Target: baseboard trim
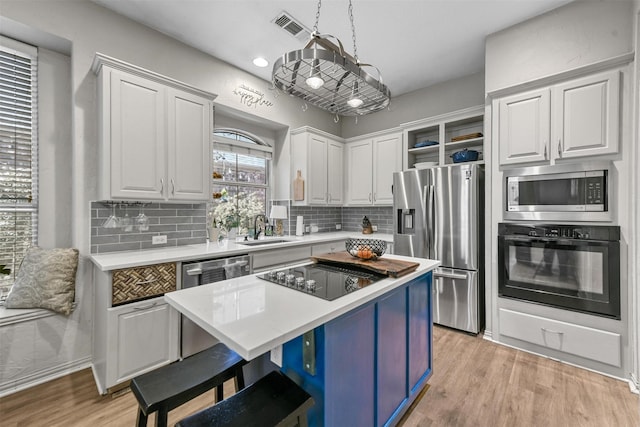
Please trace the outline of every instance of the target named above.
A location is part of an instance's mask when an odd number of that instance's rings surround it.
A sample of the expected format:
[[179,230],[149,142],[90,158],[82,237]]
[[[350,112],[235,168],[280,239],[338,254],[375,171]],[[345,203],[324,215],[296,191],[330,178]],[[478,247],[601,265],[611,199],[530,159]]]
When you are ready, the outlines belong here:
[[42,370],[18,379],[10,381],[0,384],[0,398],[58,378],[90,367],[91,365],[91,356],[86,356],[88,357],[73,361],[51,368]]
[[631,375],[630,373],[629,387],[631,392],[635,394],[640,394],[640,385],[638,381],[638,378],[632,373]]

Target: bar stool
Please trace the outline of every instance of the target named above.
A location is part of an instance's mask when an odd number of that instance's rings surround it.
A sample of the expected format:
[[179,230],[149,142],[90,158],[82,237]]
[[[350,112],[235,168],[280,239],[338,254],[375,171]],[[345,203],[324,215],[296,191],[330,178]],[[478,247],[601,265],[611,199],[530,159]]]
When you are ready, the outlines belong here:
[[251,385],[223,401],[190,416],[178,422],[175,427],[286,427],[300,426],[307,427],[307,411],[314,403],[313,398],[293,381],[278,371],[273,371],[267,375]]
[[147,425],[147,417],[157,410],[156,427],[166,427],[168,412],[211,389],[216,387],[216,402],[223,401],[223,382],[234,378],[236,392],[244,388],[244,378],[242,368],[247,362],[223,344],[219,343],[208,349],[188,357],[182,360],[159,368],[131,379],[130,387],[139,404],[137,419],[137,427],[143,427]]

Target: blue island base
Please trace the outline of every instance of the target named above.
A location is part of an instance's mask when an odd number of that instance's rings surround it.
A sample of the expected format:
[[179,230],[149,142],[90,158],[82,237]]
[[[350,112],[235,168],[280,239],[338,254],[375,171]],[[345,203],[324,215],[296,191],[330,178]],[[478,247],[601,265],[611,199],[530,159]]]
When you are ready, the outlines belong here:
[[315,405],[309,410],[309,426],[393,426],[398,422],[426,385],[432,373],[432,315],[431,298],[432,272],[427,273],[356,309],[319,327],[314,330],[315,360],[315,371],[313,375],[303,369],[303,337],[299,337],[284,344],[282,371],[304,388],[315,399]]

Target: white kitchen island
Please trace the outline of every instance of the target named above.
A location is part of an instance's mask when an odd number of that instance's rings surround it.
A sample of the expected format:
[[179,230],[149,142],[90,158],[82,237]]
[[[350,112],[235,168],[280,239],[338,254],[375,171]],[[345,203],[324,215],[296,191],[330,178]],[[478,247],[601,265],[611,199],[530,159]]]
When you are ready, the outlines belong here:
[[[424,387],[432,371],[431,271],[439,265],[439,261],[384,255],[388,258],[419,262],[417,270],[398,278],[387,278],[332,301],[328,301],[251,276],[247,276],[165,294],[168,303],[248,361],[272,350],[282,351],[282,371],[295,380],[313,396],[316,403],[309,413],[309,424],[317,426],[352,425],[367,426],[395,424]],[[305,371],[302,360],[303,342],[302,335],[313,331],[305,337],[304,345],[311,340],[314,369]]]

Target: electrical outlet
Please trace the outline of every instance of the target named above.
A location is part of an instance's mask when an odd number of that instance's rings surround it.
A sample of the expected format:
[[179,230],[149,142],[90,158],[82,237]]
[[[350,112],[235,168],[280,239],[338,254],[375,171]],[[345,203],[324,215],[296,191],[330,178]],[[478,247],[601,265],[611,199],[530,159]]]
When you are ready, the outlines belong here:
[[342,226],[341,224],[335,224],[335,229],[337,230],[341,230]]
[[377,225],[372,225],[372,230],[373,232],[377,232],[378,230],[378,229]]
[[165,235],[160,235],[158,236],[152,236],[152,243],[153,245],[158,244],[166,244],[167,242],[167,236]]

